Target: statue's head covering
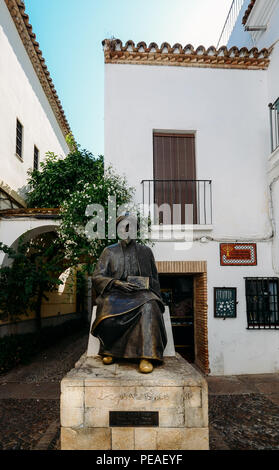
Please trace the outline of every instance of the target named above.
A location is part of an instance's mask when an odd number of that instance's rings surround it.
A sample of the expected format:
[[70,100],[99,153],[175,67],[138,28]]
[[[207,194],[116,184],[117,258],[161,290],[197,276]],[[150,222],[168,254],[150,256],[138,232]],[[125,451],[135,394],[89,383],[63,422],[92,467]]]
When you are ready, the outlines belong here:
[[120,215],[122,216],[117,217],[116,221],[116,225],[117,225],[123,220],[128,217],[129,214],[127,213],[124,215]]
[[116,222],[116,226],[122,221],[125,219],[130,218],[137,218],[134,215],[129,212],[125,212],[125,214],[123,214],[117,217]]
[[[116,228],[123,220],[123,227],[121,227],[121,231],[123,231],[127,233],[129,231],[130,233],[127,239],[136,239],[136,236],[138,228],[138,222],[137,217],[129,212],[126,212],[126,213],[119,216],[116,220]],[[117,234],[120,235],[120,232]],[[126,239],[125,236],[124,239]]]

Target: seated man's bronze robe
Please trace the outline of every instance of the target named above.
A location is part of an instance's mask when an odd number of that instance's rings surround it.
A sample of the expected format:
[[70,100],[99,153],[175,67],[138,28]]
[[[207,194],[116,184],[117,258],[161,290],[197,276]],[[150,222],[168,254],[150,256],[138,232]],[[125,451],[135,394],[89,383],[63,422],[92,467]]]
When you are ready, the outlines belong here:
[[[96,318],[91,331],[93,335],[99,338],[100,342],[99,354],[103,356],[107,355],[117,358],[145,359],[163,361],[163,352],[167,342],[165,327],[163,319],[164,306],[161,298],[159,281],[153,253],[149,247],[137,244],[133,239],[128,245],[123,241],[105,248],[98,262],[93,275],[93,285],[98,295],[96,300],[97,306]],[[125,292],[112,284],[116,280],[127,281],[127,276],[138,276],[149,277],[149,289],[137,290],[130,292]]]

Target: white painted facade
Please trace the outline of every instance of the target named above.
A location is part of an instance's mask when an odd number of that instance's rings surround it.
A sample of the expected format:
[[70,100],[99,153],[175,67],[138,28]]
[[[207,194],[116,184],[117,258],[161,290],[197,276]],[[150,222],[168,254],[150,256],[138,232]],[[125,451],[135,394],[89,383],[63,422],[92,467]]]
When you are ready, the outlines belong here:
[[[13,190],[20,194],[24,194],[24,187],[26,183],[28,169],[33,168],[34,146],[38,147],[40,161],[44,160],[46,152],[51,151],[63,156],[67,155],[69,150],[63,134],[43,89],[11,16],[5,2],[1,0],[0,5],[0,143],[0,181],[2,186],[7,185]],[[18,118],[23,126],[23,152],[22,159],[16,156],[16,122]]]
[[[45,66],[38,72],[42,74],[40,80],[33,66],[37,58],[40,64],[42,60],[41,56],[36,57],[36,51],[32,47],[32,28],[24,22],[26,16],[22,9],[23,5],[21,1],[20,10],[17,2],[13,6],[13,17],[4,0],[0,0],[0,209],[16,209],[26,205],[24,200],[27,182],[28,170],[34,168],[34,145],[39,151],[39,163],[43,161],[47,152],[53,152],[63,158],[70,152],[66,141],[66,121],[63,114],[59,115],[58,98],[53,95],[51,89],[48,96],[42,85],[46,79],[44,72]],[[20,236],[26,234],[27,239],[48,232],[57,230],[58,223],[57,219],[30,217],[13,217],[5,218],[0,215],[0,242],[11,247],[16,247]],[[10,322],[0,322],[0,336],[23,333],[34,331],[35,323],[33,319],[23,318],[22,321]],[[59,309],[57,300],[51,316],[43,313],[43,324],[47,326],[71,319],[69,315],[59,316],[52,314]],[[23,125],[23,132],[22,158],[16,154],[16,143],[17,119]],[[4,253],[0,251],[0,266],[11,263]],[[26,49],[32,50],[35,55],[32,62]],[[19,33],[15,23],[20,24],[22,37]],[[76,307],[69,304],[73,313]]]
[[[136,188],[136,201],[142,202],[141,180],[153,180],[153,131],[195,133],[196,153],[196,180],[212,180],[213,202],[213,226],[195,228],[193,246],[187,250],[177,241],[158,241],[153,248],[156,261],[207,261],[208,285],[208,340],[210,374],[216,375],[270,373],[279,371],[279,330],[247,330],[245,277],[279,277],[279,150],[270,156],[270,132],[268,104],[279,96],[278,74],[279,42],[271,53],[271,62],[267,70],[248,70],[125,64],[105,64],[105,156],[107,164],[111,163],[119,172],[126,175],[130,184]],[[258,266],[220,266],[220,242],[257,242]],[[237,318],[224,320],[214,318],[214,287],[237,287]],[[279,23],[279,7],[274,4],[269,24]],[[262,35],[260,47],[268,47]],[[277,39],[274,27],[272,35],[271,43]],[[246,44],[233,44],[240,48],[249,44],[249,38]],[[272,15],[276,15],[275,23]]]

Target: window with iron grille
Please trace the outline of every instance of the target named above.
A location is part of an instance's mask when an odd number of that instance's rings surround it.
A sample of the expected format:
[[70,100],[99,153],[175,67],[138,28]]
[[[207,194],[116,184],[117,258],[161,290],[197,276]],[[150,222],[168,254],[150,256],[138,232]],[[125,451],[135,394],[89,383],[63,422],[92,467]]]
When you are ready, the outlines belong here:
[[39,151],[37,147],[35,145],[34,148],[34,162],[33,166],[34,170],[38,170],[39,164]]
[[16,154],[21,158],[22,158],[23,140],[23,127],[19,120],[17,119],[16,138]]
[[247,315],[248,329],[279,329],[278,288],[278,278],[246,278],[246,291]]

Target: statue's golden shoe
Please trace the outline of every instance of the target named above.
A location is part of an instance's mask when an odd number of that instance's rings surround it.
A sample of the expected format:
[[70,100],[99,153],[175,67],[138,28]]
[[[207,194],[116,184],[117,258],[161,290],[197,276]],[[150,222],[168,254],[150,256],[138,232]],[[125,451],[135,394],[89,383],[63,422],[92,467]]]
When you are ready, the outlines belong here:
[[103,364],[108,365],[112,364],[114,361],[113,357],[109,356],[105,356],[104,358],[103,356]]
[[151,373],[153,371],[153,367],[152,363],[147,360],[143,359],[140,362],[139,367],[139,371],[142,373]]

